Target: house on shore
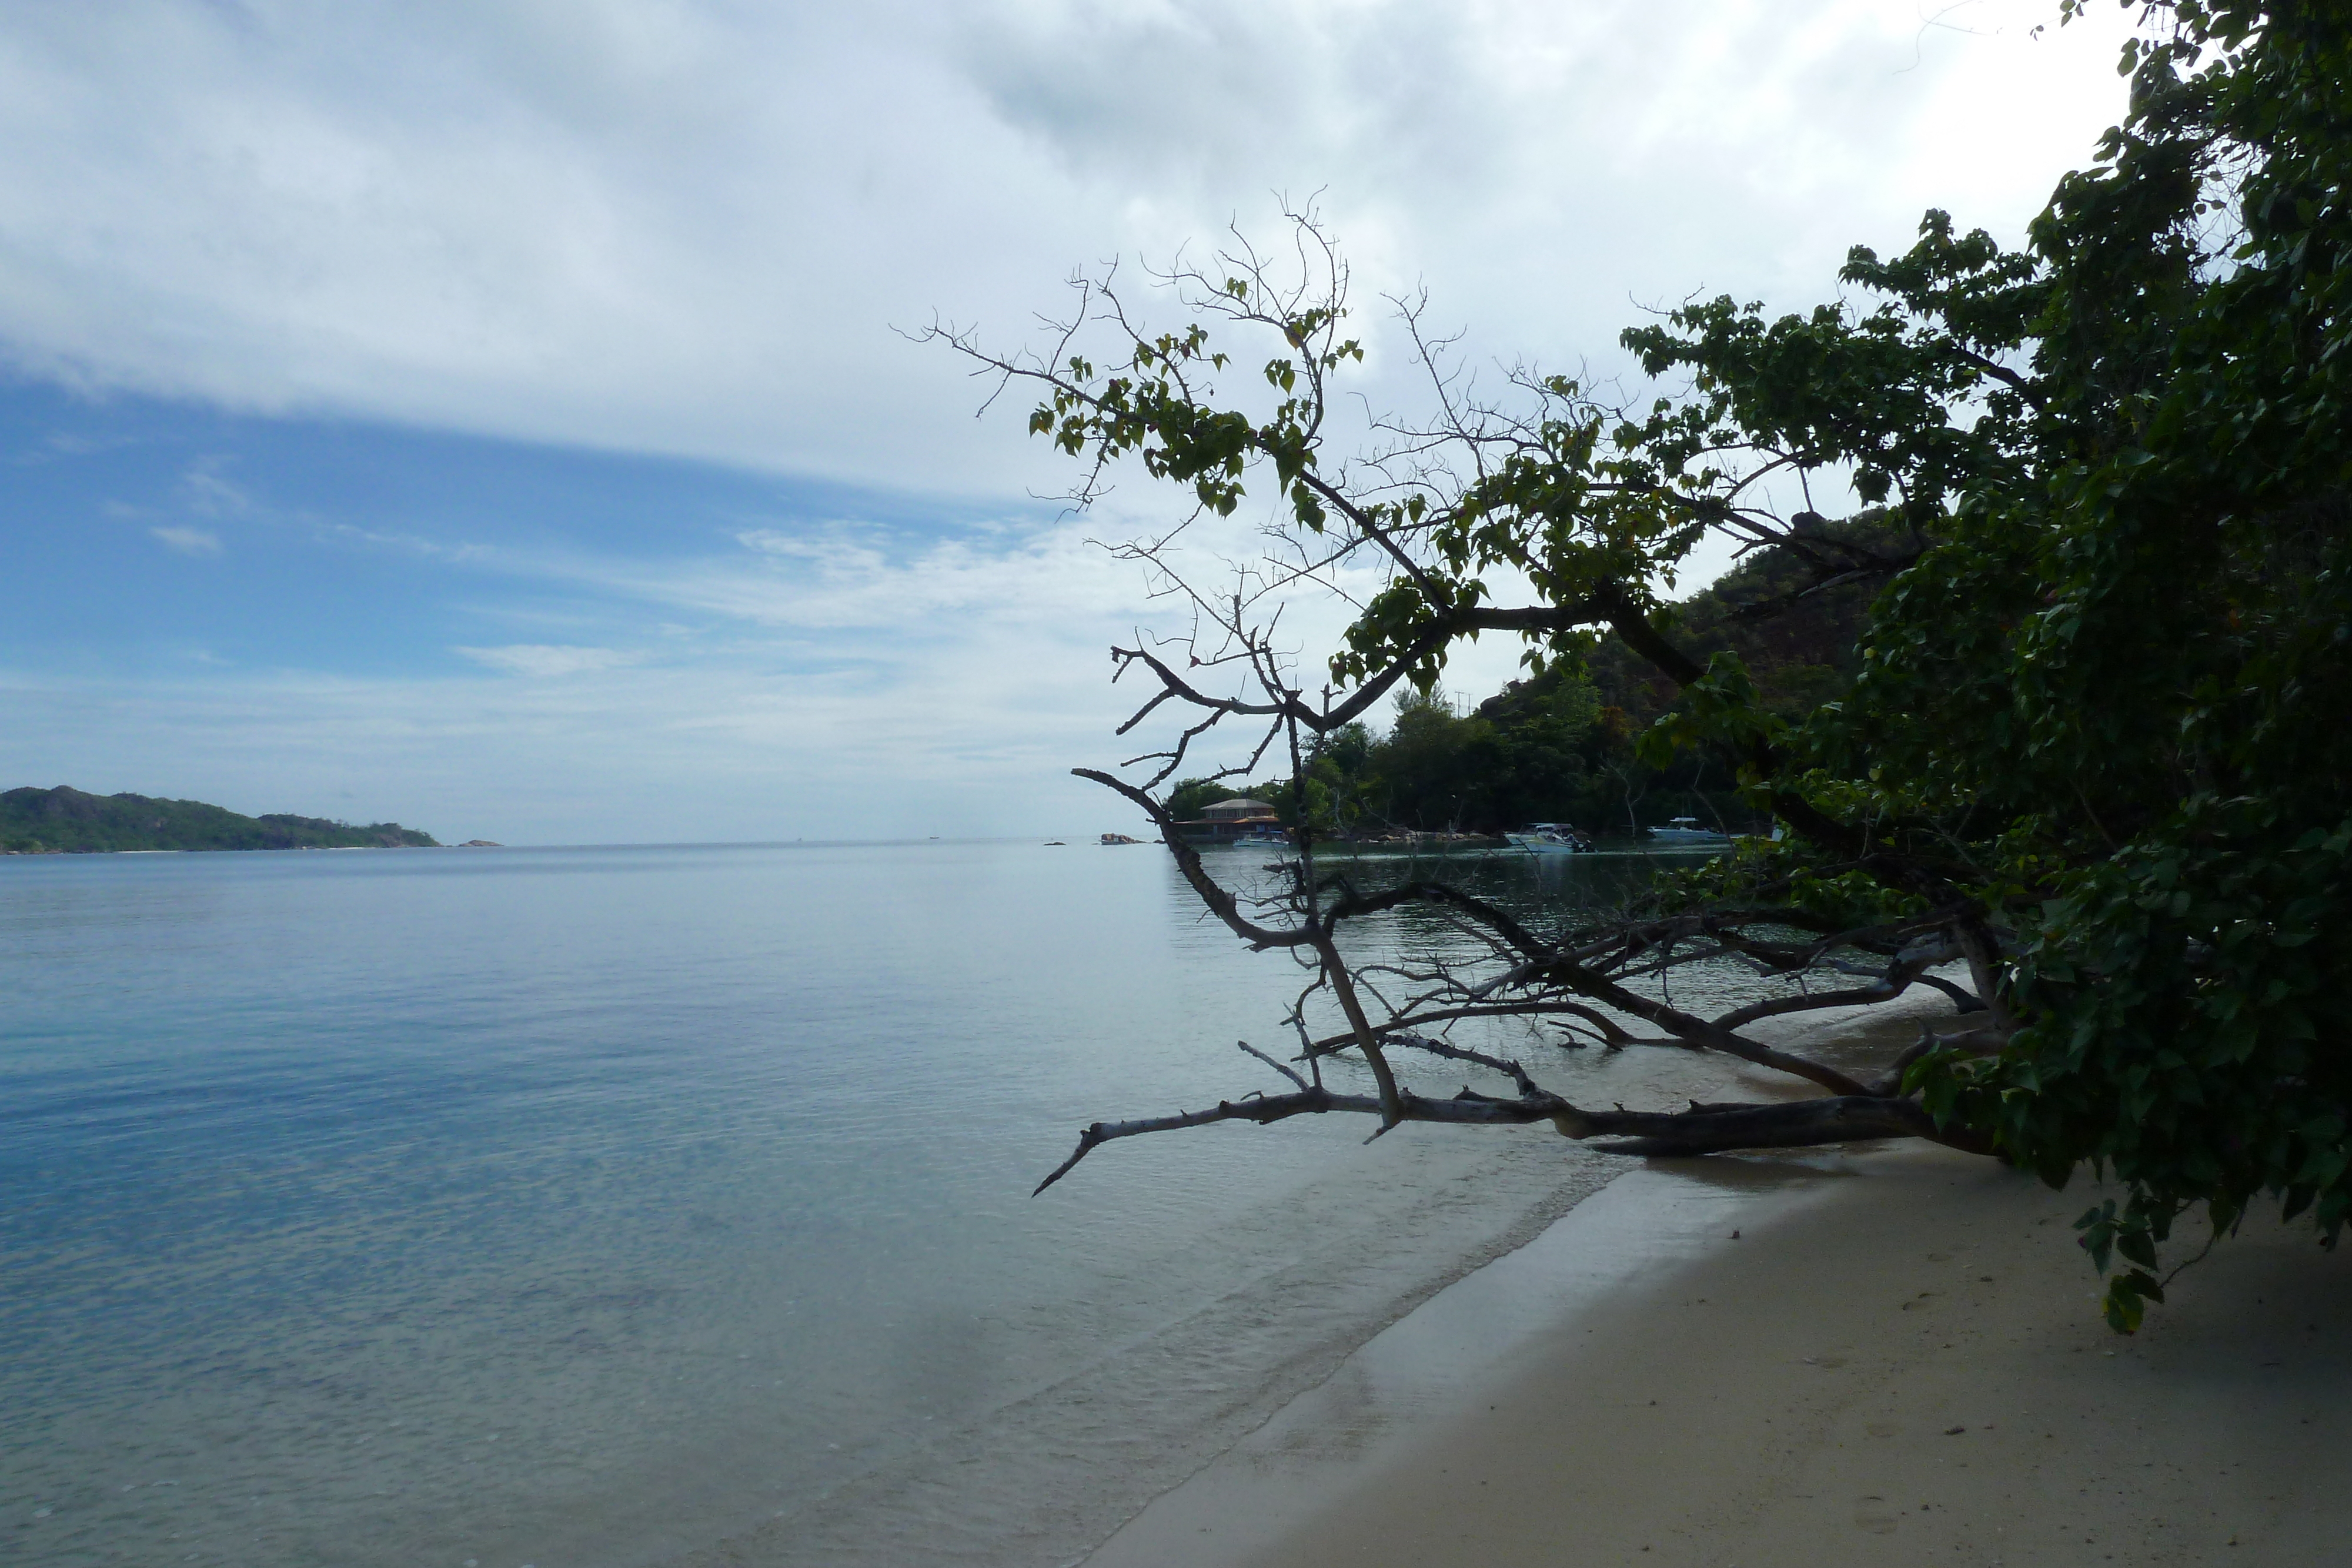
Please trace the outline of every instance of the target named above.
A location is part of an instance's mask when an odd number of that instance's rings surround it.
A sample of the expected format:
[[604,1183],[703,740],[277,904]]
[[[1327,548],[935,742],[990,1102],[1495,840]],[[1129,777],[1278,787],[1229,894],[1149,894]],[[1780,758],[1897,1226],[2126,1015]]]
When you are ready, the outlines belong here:
[[1231,841],[1267,827],[1279,827],[1277,810],[1269,802],[1241,797],[1207,805],[1201,819],[1177,822],[1176,828],[1189,842],[1215,843]]

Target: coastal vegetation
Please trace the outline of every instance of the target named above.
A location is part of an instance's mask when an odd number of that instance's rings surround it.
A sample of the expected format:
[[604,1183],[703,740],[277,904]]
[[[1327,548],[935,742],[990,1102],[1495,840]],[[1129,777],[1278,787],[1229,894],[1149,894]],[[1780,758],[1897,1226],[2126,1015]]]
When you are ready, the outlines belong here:
[[[1744,797],[1733,770],[1703,748],[1688,748],[1654,764],[1638,754],[1635,738],[1677,703],[1677,690],[1612,632],[1600,636],[1579,660],[1560,661],[1461,712],[1440,686],[1399,688],[1386,733],[1376,735],[1361,719],[1308,739],[1302,785],[1283,775],[1242,784],[1199,777],[1177,781],[1160,801],[1173,820],[1195,820],[1211,802],[1244,796],[1269,802],[1286,825],[1297,825],[1302,804],[1318,830],[1345,837],[1402,831],[1495,833],[1534,821],[1571,822],[1593,834],[1630,834],[1684,815],[1738,832],[1765,830],[1770,818]],[[1660,617],[1695,653],[1735,653],[1744,662],[1765,710],[1790,721],[1843,694],[1859,670],[1861,625],[1872,591],[1859,581],[1816,591],[1807,559],[1774,545],[1754,550],[1715,583],[1660,610]],[[1889,545],[1893,528],[1881,509],[1828,532],[1856,544]]]
[[[2225,1236],[2260,1197],[2336,1239],[2352,1212],[2352,1071],[2342,1013],[2352,968],[2352,14],[2332,0],[2156,0],[2122,54],[2129,109],[2011,248],[1934,211],[1901,255],[1853,250],[1835,302],[1781,317],[1729,298],[1695,300],[1622,336],[1659,392],[1637,400],[1532,370],[1481,384],[1407,300],[1397,334],[1422,356],[1432,402],[1339,437],[1356,364],[1344,261],[1310,213],[1274,256],[1247,246],[1133,290],[1111,275],[1085,278],[1066,334],[1045,353],[1004,356],[949,333],[983,368],[1037,391],[1029,426],[1082,463],[1081,503],[1113,467],[1132,463],[1214,516],[1265,505],[1275,545],[1235,582],[1192,583],[1161,540],[1128,547],[1197,617],[1192,635],[1113,651],[1150,693],[1145,716],[1181,715],[1156,753],[1092,778],[1160,819],[1168,779],[1239,779],[1276,758],[1307,805],[1286,888],[1270,904],[1237,900],[1171,830],[1168,848],[1208,909],[1246,944],[1295,954],[1312,970],[1282,1092],[1089,1128],[1058,1176],[1107,1141],[1207,1123],[1344,1112],[1398,1122],[1536,1123],[1636,1155],[1911,1135],[2002,1159],[2059,1185],[2087,1166],[2118,1190],[2079,1221],[2114,1326],[2129,1331],[2166,1285],[2161,1249],[2192,1207]],[[1786,831],[1661,883],[1641,906],[1534,927],[1439,880],[1370,892],[1318,857],[1317,768],[1396,692],[1432,694],[1461,639],[1523,638],[1529,690],[1577,715],[1614,679],[1638,760],[1656,771],[1704,757]],[[1504,1014],[1603,1045],[1714,1051],[1803,1081],[1810,1098],[1633,1111],[1574,1104],[1521,1062],[1458,1044],[1450,1030]],[[1869,1072],[1766,1043],[1752,1025],[1819,1007],[1887,1002],[1926,982],[1957,992],[1962,1006]],[[1351,969],[1334,934],[1409,901],[1442,909],[1470,946],[1393,981]],[[1710,536],[1773,556],[1774,590],[1712,622],[1664,597],[1672,574]],[[1853,662],[1790,658],[1774,685],[1757,675],[1776,620],[1832,593],[1855,615]],[[1318,583],[1351,595],[1354,620],[1325,658],[1302,663],[1272,628],[1280,603]],[[1707,1016],[1678,1009],[1654,982],[1680,965],[1733,960],[1759,973],[1753,999]],[[1478,1062],[1512,1092],[1423,1093],[1405,1061]],[[1344,1054],[1368,1070],[1360,1088],[1327,1083],[1324,1061]]]
[[100,797],[60,785],[53,789],[24,788],[0,792],[0,852],[13,853],[317,849],[393,847],[439,847],[431,835],[394,823],[360,825],[283,813],[248,817],[204,802],[150,798],[128,792]]

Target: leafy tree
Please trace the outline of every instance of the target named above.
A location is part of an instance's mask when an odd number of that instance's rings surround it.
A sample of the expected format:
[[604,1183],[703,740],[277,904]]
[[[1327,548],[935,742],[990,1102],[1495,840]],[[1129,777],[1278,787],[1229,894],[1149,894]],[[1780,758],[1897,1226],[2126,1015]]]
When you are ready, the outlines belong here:
[[1492,723],[1480,717],[1458,717],[1442,690],[1434,687],[1426,692],[1409,689],[1400,694],[1391,734],[1377,754],[1387,816],[1400,823],[1428,831],[1456,831],[1466,818],[1474,821],[1488,817],[1486,792],[1498,756]]
[[1172,788],[1163,802],[1165,811],[1171,819],[1179,821],[1195,821],[1201,819],[1209,805],[1247,795],[1247,790],[1230,788],[1217,781],[1200,779],[1189,779],[1179,782]]
[[[1718,580],[1661,610],[1679,645],[1702,661],[1719,652],[1736,653],[1755,679],[1764,706],[1777,717],[1791,722],[1844,694],[1860,668],[1861,634],[1868,607],[1885,579],[1874,570],[1843,581],[1821,581],[1820,559],[1774,546],[1753,550]],[[1679,687],[1614,633],[1601,637],[1584,655],[1591,679],[1602,701],[1624,711],[1631,722],[1647,726],[1679,699]],[[1865,548],[1886,560],[1914,559],[1929,541],[1874,508],[1843,524],[1801,516],[1797,525],[1814,547],[1841,544]]]
[[[1129,459],[1219,515],[1257,493],[1278,508],[1276,564],[1235,591],[1197,592],[1202,629],[1174,658],[1148,644],[1117,650],[1191,726],[1141,766],[1169,777],[1215,727],[1244,727],[1302,774],[1316,747],[1399,689],[1432,693],[1456,641],[1486,632],[1523,637],[1534,677],[1580,668],[1630,690],[1591,650],[1605,631],[1670,704],[1618,696],[1653,769],[1705,756],[1788,832],[1663,886],[1649,907],[1536,931],[1458,888],[1424,881],[1371,893],[1302,844],[1290,887],[1273,906],[1244,906],[1179,842],[1171,849],[1207,906],[1251,944],[1296,953],[1315,970],[1290,1092],[1089,1129],[1070,1164],[1111,1138],[1207,1122],[1351,1110],[1397,1121],[1534,1122],[1629,1153],[1692,1152],[1902,1134],[2021,1163],[2056,1184],[2086,1164],[2122,1186],[2082,1223],[2118,1329],[2162,1296],[2158,1252],[2179,1216],[2201,1204],[2221,1232],[2265,1195],[2336,1239],[2352,1210],[2352,1079],[2339,1004],[2352,980],[2352,541],[2347,488],[2352,445],[2351,13],[2333,0],[2157,0],[2124,54],[2130,108],[2011,251],[1935,211],[1902,255],[1850,254],[1846,301],[1781,318],[1726,298],[1693,304],[1623,336],[1666,396],[1614,407],[1567,377],[1517,374],[1498,397],[1475,396],[1406,310],[1438,403],[1424,418],[1379,421],[1352,459],[1333,446],[1334,387],[1363,353],[1346,330],[1346,267],[1309,214],[1290,268],[1240,246],[1218,269],[1162,276],[1190,319],[1156,334],[1105,279],[1085,284],[1070,338],[1048,358],[974,356],[1041,393],[1030,425],[1100,474]],[[1589,1110],[1542,1088],[1522,1065],[1454,1043],[1454,1026],[1506,1008],[1633,1043],[1627,1022],[1809,1080],[1818,1099],[1664,1113]],[[1769,692],[1750,674],[1748,643],[1666,612],[1672,573],[1710,532],[1778,550],[1799,566],[1744,622],[1843,592],[1860,622],[1854,663]],[[1868,1076],[1769,1047],[1743,1030],[1765,1015],[1895,997],[1921,983],[1955,992],[1963,1013]],[[1416,998],[1383,1010],[1335,938],[1346,923],[1411,901],[1442,905],[1486,946],[1430,969]],[[1385,577],[1319,671],[1298,669],[1270,635],[1276,585],[1316,581],[1341,563],[1378,563]],[[1802,995],[1772,990],[1711,1018],[1679,1011],[1640,977],[1725,952],[1781,975],[1855,974],[1868,983]],[[1485,1064],[1515,1092],[1419,1095],[1391,1058],[1406,1050]],[[1322,1063],[1360,1059],[1371,1092],[1330,1088]],[[1832,525],[1805,498],[1847,492],[1858,505]],[[1081,770],[1148,807],[1147,784]]]

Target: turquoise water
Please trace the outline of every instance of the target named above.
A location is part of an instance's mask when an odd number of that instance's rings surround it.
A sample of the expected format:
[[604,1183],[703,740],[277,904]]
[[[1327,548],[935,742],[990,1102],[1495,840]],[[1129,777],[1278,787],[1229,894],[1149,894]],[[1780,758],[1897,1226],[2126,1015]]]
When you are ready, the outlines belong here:
[[[936,844],[17,858],[0,869],[0,1552],[43,1563],[641,1564],[735,1540],[760,1561],[1065,1563],[1417,1297],[1535,1231],[1610,1170],[1549,1134],[1406,1129],[1366,1149],[1360,1123],[1217,1129],[1112,1146],[1043,1198],[1027,1196],[1087,1119],[1159,1111],[1272,1083],[1232,1042],[1276,1046],[1298,972],[1206,925],[1157,850]],[[1513,861],[1484,874],[1529,908],[1583,897],[1559,865]],[[1562,1058],[1558,1073],[1639,1087],[1645,1065]],[[1410,941],[1410,923],[1389,922],[1366,941]]]

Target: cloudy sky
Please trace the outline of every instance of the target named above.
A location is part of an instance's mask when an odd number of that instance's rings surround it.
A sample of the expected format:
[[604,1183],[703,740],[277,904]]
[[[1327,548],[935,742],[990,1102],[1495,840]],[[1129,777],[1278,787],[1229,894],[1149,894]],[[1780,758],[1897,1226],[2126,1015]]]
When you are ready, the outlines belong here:
[[[1719,290],[1795,308],[1829,297],[1848,245],[1900,248],[1930,204],[2011,239],[2120,108],[2114,17],[2061,29],[2036,0],[1579,0],[1578,5],[1334,0],[1008,0],[818,6],[789,0],[119,1],[0,9],[0,788],[58,783],[421,825],[443,837],[551,842],[1081,832],[1129,824],[1066,768],[1117,758],[1106,648],[1159,615],[1138,576],[1089,545],[1165,517],[1139,481],[1083,519],[1036,498],[1068,482],[1010,404],[974,418],[984,390],[901,331],[945,318],[1017,346],[1076,267],[1212,247],[1229,225],[1272,235],[1282,199],[1314,198],[1353,263],[1375,397],[1407,396],[1377,297],[1422,287],[1472,359],[1616,371],[1615,333],[1649,307]],[[1508,672],[1498,649],[1455,677],[1474,694]]]

